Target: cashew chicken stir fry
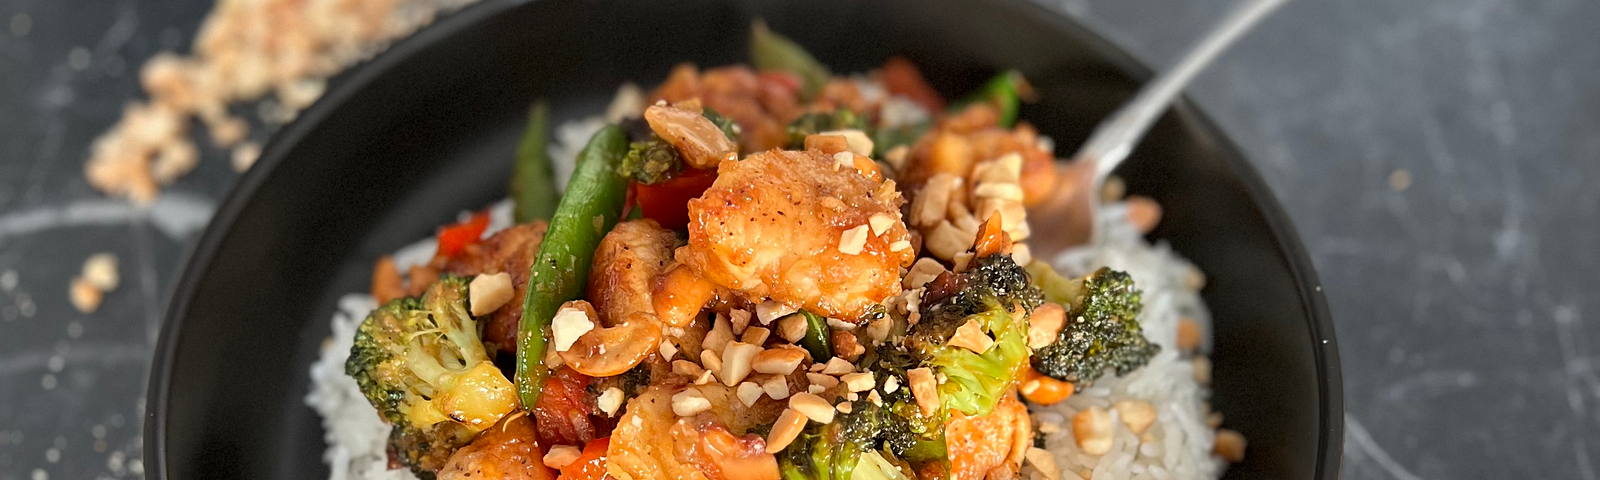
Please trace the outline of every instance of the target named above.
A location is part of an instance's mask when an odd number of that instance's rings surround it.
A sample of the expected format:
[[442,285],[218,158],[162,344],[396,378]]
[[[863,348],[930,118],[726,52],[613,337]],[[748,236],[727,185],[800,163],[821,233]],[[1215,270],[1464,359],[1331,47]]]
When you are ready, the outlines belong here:
[[895,59],[867,75],[835,77],[797,46],[757,25],[752,47],[754,67],[735,65],[702,70],[682,64],[641,100],[617,102],[621,120],[598,131],[583,150],[564,196],[553,210],[537,197],[549,198],[548,109],[540,103],[518,160],[513,188],[518,225],[486,235],[487,214],[441,228],[434,260],[403,273],[386,257],[375,266],[371,292],[383,305],[362,323],[346,369],[393,431],[388,441],[393,463],[425,478],[807,480],[1017,478],[1025,462],[1044,462],[1027,406],[1059,402],[1098,378],[1135,370],[1156,353],[1135,324],[1139,295],[1128,275],[1106,269],[1083,278],[1066,279],[1030,257],[1027,207],[1057,189],[1079,187],[1055,176],[1053,145],[1027,124],[1016,122],[1018,103],[1033,93],[1015,71],[1002,74],[966,99],[947,103],[905,59]]

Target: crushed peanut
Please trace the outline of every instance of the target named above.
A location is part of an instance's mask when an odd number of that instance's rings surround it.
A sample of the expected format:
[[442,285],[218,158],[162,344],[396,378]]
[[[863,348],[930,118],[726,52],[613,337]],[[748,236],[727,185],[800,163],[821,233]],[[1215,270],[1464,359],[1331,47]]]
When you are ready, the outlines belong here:
[[788,397],[791,393],[786,378],[782,376],[772,376],[761,384],[762,388],[767,396],[776,400],[781,400]]
[[579,337],[593,329],[595,325],[585,310],[574,306],[563,305],[551,320],[552,342],[557,352],[564,352],[570,349]]
[[666,360],[670,360],[678,353],[678,348],[669,340],[663,339],[659,345],[659,352],[662,359]]
[[744,380],[752,372],[752,362],[755,356],[763,350],[760,346],[739,342],[730,342],[725,348],[721,357],[722,363],[719,375],[725,385],[733,386]]
[[1216,436],[1213,448],[1213,453],[1224,460],[1232,463],[1236,463],[1243,460],[1247,443],[1245,437],[1237,431],[1226,429],[1221,429],[1216,432]]
[[843,232],[838,248],[840,252],[850,255],[859,255],[863,250],[869,234],[867,225],[860,225]]
[[1075,414],[1072,419],[1072,430],[1075,441],[1079,447],[1084,453],[1092,455],[1103,455],[1111,449],[1113,442],[1113,426],[1110,414],[1103,408],[1096,406],[1092,406]]
[[814,394],[806,393],[798,393],[789,398],[789,407],[811,420],[823,424],[831,423],[834,419],[835,409],[828,401]]
[[91,313],[97,310],[103,301],[104,296],[104,292],[97,288],[88,280],[80,277],[73,280],[69,286],[69,299],[75,308],[82,313]]
[[468,288],[470,309],[473,316],[481,316],[489,314],[499,309],[511,300],[514,294],[510,277],[506,272],[484,275],[477,275],[470,283]]
[[824,389],[831,389],[838,385],[841,381],[837,378],[829,375],[818,373],[811,373],[807,372],[806,376],[809,382],[813,385],[822,387]]
[[933,374],[930,369],[924,367],[907,370],[906,374],[914,397],[924,415],[931,415],[938,410],[940,400]]
[[766,452],[770,454],[780,452],[796,439],[805,426],[808,418],[791,408],[783,411],[769,433],[766,440]]
[[697,389],[692,387],[676,394],[671,397],[671,406],[675,414],[681,417],[687,417],[695,415],[708,410],[712,407],[710,401]]
[[763,388],[755,383],[749,382],[744,382],[739,384],[736,390],[736,396],[746,407],[751,406],[758,401],[763,394]]
[[834,407],[838,412],[847,414],[853,412],[853,407],[851,403],[847,402],[841,402]]
[[614,416],[620,408],[624,395],[622,391],[616,387],[612,387],[605,390],[602,394],[597,397],[596,406],[603,412],[610,416]]
[[96,288],[104,292],[109,292],[117,289],[119,285],[118,259],[116,255],[111,253],[97,253],[89,257],[83,265],[81,276]]
[[743,333],[740,342],[759,346],[764,344],[770,335],[770,330],[763,327],[751,327],[745,329]]
[[822,373],[830,375],[840,375],[853,372],[855,369],[853,364],[843,358],[835,357],[831,357],[826,363]]
[[687,377],[697,378],[706,371],[702,367],[688,360],[674,360],[671,363],[673,373]]
[[912,289],[920,288],[932,281],[940,275],[947,271],[939,261],[932,258],[923,257],[918,259],[910,268],[907,272],[902,281],[903,288]]
[[1035,349],[1043,348],[1056,340],[1065,323],[1065,309],[1059,304],[1051,302],[1046,302],[1035,308],[1029,319],[1029,329],[1028,346]]
[[874,236],[880,236],[887,231],[896,223],[896,219],[888,214],[879,212],[873,215],[868,219],[868,224]]
[[1061,472],[1056,463],[1054,454],[1046,450],[1036,447],[1032,447],[1027,450],[1024,456],[1027,461],[1037,470],[1043,475],[1045,480],[1060,480],[1061,476]]
[[807,329],[807,320],[798,314],[780,319],[778,326],[778,332],[781,337],[790,342],[797,342],[803,338]]
[[765,374],[788,375],[794,372],[798,366],[805,358],[805,353],[802,349],[784,348],[774,348],[761,351],[752,359],[752,367],[755,372]]
[[769,300],[761,303],[756,306],[756,315],[761,325],[768,325],[774,320],[796,312],[796,308],[775,301]]
[[730,320],[732,331],[744,333],[750,324],[751,316],[751,312],[741,309],[735,309],[730,311],[728,315]]
[[979,354],[983,354],[995,344],[994,339],[990,337],[976,319],[969,319],[958,328],[947,343],[952,346],[964,348]]
[[715,351],[707,349],[701,351],[701,365],[707,372],[721,372],[723,365],[722,357]]
[[1156,412],[1154,408],[1149,402],[1141,400],[1121,400],[1114,403],[1112,407],[1118,414],[1120,420],[1135,434],[1141,434],[1156,420]]
[[858,373],[852,373],[841,376],[839,380],[845,384],[848,391],[853,392],[858,392],[872,390],[876,384],[876,380],[874,374],[870,372],[860,372]]

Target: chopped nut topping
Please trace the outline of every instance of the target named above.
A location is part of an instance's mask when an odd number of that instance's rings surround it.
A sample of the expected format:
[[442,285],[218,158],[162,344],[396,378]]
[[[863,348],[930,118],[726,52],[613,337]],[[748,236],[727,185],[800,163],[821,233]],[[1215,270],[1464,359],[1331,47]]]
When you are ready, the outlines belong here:
[[818,373],[808,373],[805,375],[812,385],[820,386],[825,389],[829,389],[837,386],[841,381],[837,378],[829,375]]
[[752,382],[744,382],[739,384],[736,390],[736,396],[746,407],[751,406],[758,401],[764,392],[762,387]]
[[884,213],[876,213],[869,218],[868,223],[874,236],[880,236],[885,232],[892,228],[896,221],[894,217]]
[[911,248],[911,243],[907,240],[899,240],[890,244],[888,247],[891,252],[899,252]]
[[708,410],[712,407],[710,401],[697,389],[692,387],[676,394],[671,397],[671,405],[674,413],[681,417],[689,417]]
[[833,330],[852,331],[856,329],[857,325],[842,320],[837,318],[830,317],[826,318],[826,322]]
[[1046,302],[1035,308],[1029,319],[1029,331],[1028,346],[1035,349],[1043,348],[1056,340],[1065,323],[1065,310],[1061,305],[1051,302]]
[[1177,325],[1176,332],[1176,345],[1181,352],[1192,352],[1197,350],[1201,343],[1202,333],[1199,323],[1194,318],[1188,317],[1181,317]]
[[870,372],[860,372],[858,373],[852,373],[841,376],[840,379],[846,386],[850,392],[859,392],[874,389],[876,382],[874,374]]
[[783,411],[769,433],[766,440],[766,452],[770,454],[779,452],[786,448],[801,432],[806,424],[807,418],[795,410],[791,408]]
[[778,332],[781,337],[790,342],[797,342],[804,337],[807,327],[807,320],[800,315],[786,317],[779,321],[778,328]]
[[1121,421],[1135,434],[1142,434],[1156,419],[1156,412],[1154,408],[1149,402],[1141,400],[1122,400],[1114,403],[1111,407],[1117,412]]
[[770,335],[770,330],[763,327],[751,327],[744,330],[741,340],[744,343],[760,346],[764,344]]
[[731,342],[725,347],[722,359],[722,367],[719,375],[725,385],[730,386],[736,385],[749,375],[752,369],[752,363],[755,356],[763,350],[760,346],[748,344],[741,342]]
[[751,312],[741,309],[735,309],[730,311],[729,315],[732,331],[739,332],[745,332],[750,323],[751,317]]
[[557,352],[565,352],[583,335],[594,328],[595,324],[585,310],[591,310],[572,305],[581,301],[586,307],[587,303],[579,300],[562,306],[551,320],[552,342]]
[[623,392],[617,387],[610,387],[597,397],[596,404],[598,408],[609,416],[614,416],[620,407],[624,396]]
[[965,323],[958,327],[948,342],[949,345],[964,348],[979,354],[984,353],[996,343],[985,331],[976,319],[968,319]]
[[666,360],[670,360],[678,353],[678,348],[669,340],[663,339],[659,345],[659,351],[662,359]]
[[890,376],[885,379],[883,391],[886,393],[891,394],[898,390],[899,386],[899,377],[894,376]]
[[822,373],[833,375],[841,375],[855,371],[854,365],[844,359],[837,357],[833,357],[827,361]]
[[774,301],[769,300],[761,303],[756,306],[756,315],[759,321],[763,325],[768,325],[774,320],[796,312],[796,308]]
[[103,301],[104,293],[93,285],[89,280],[80,277],[72,281],[69,287],[69,299],[75,308],[79,311],[85,313],[91,313],[97,310]]
[[968,229],[959,228],[949,221],[941,220],[926,235],[924,242],[924,250],[939,258],[948,260],[954,258],[958,254],[964,252],[970,248],[975,237],[977,224],[973,222],[972,228]]
[[700,366],[688,360],[674,360],[671,363],[673,373],[687,377],[698,377],[706,371]]
[[502,272],[494,274],[478,275],[470,282],[468,289],[469,297],[469,304],[472,316],[480,316],[487,315],[499,309],[511,300],[514,294],[510,277],[507,273]]
[[875,146],[873,140],[862,131],[857,129],[846,129],[822,132],[817,135],[834,135],[844,137],[848,145],[850,152],[859,155],[866,156],[870,156]]
[[788,386],[787,379],[782,376],[773,376],[762,383],[762,388],[769,397],[776,400],[780,400],[788,397],[791,393]]
[[937,260],[930,258],[924,257],[918,259],[910,268],[902,280],[904,288],[909,289],[921,288],[936,278],[941,274],[947,271],[943,265]]
[[931,415],[938,410],[940,402],[936,384],[931,370],[927,368],[917,368],[906,371],[913,395],[924,415]]
[[1075,441],[1083,452],[1092,455],[1102,455],[1110,451],[1113,441],[1113,424],[1109,413],[1104,408],[1093,406],[1075,414],[1072,419],[1072,430]]
[[1215,442],[1213,448],[1213,453],[1225,460],[1231,463],[1236,463],[1243,460],[1247,443],[1245,437],[1237,431],[1226,429],[1221,429],[1216,432]]
[[90,256],[83,265],[81,276],[96,288],[103,292],[109,292],[117,289],[119,285],[118,259],[116,255],[111,253],[99,253]]
[[850,255],[858,255],[863,251],[868,235],[868,225],[860,225],[843,232],[838,248],[840,252]]
[[723,365],[722,357],[716,352],[708,349],[701,352],[701,365],[709,372],[721,372]]
[[1024,455],[1026,460],[1033,465],[1034,468],[1044,475],[1045,480],[1060,480],[1061,476],[1061,472],[1056,463],[1054,454],[1044,449],[1034,447],[1028,449]]
[[714,324],[713,328],[708,331],[702,340],[701,344],[703,351],[710,351],[720,353],[725,346],[735,338],[732,332],[730,320],[727,317],[719,314],[715,318]]
[[754,356],[752,363],[753,370],[759,373],[766,374],[788,375],[794,372],[798,366],[805,358],[805,352],[799,349],[785,348],[773,348],[764,350]]
[[827,401],[816,395],[808,393],[798,393],[789,398],[789,407],[813,421],[824,424],[831,423],[834,417],[835,411],[832,405]]
[[847,414],[853,412],[853,408],[851,403],[847,402],[841,402],[834,407],[838,412]]

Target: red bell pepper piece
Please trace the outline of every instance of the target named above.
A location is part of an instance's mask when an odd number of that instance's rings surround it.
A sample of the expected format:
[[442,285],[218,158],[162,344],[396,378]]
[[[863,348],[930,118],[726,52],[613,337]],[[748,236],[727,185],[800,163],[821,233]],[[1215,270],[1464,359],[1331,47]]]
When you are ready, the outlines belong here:
[[466,246],[477,243],[488,226],[489,216],[487,211],[474,213],[467,221],[443,227],[439,231],[437,238],[438,242],[437,256],[452,257],[461,252]]
[[688,221],[687,202],[691,199],[698,198],[713,184],[717,177],[715,170],[688,169],[670,180],[654,185],[638,184],[636,199],[644,217],[656,220],[664,228],[677,230],[687,227]]

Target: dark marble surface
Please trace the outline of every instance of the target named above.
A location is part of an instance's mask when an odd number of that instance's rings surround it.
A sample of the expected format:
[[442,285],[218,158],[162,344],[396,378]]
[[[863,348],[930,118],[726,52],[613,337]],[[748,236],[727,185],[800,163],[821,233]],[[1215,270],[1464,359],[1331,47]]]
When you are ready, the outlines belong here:
[[[1250,153],[1296,223],[1316,263],[1337,321],[1348,406],[1345,475],[1349,479],[1555,478],[1595,479],[1600,450],[1600,183],[1600,3],[1589,0],[1297,0],[1240,43],[1190,89],[1191,96]],[[80,173],[88,144],[136,93],[136,66],[160,49],[185,49],[210,1],[0,0],[0,480],[124,478],[141,476],[140,420],[147,365],[161,310],[185,252],[216,201],[236,179],[219,152],[209,151],[202,167],[162,197],[156,213],[105,199],[88,188]],[[1084,19],[1145,60],[1164,65],[1231,3],[1225,0],[1042,0]],[[80,314],[67,303],[66,286],[88,254],[114,251],[122,260],[122,287],[93,315]]]

